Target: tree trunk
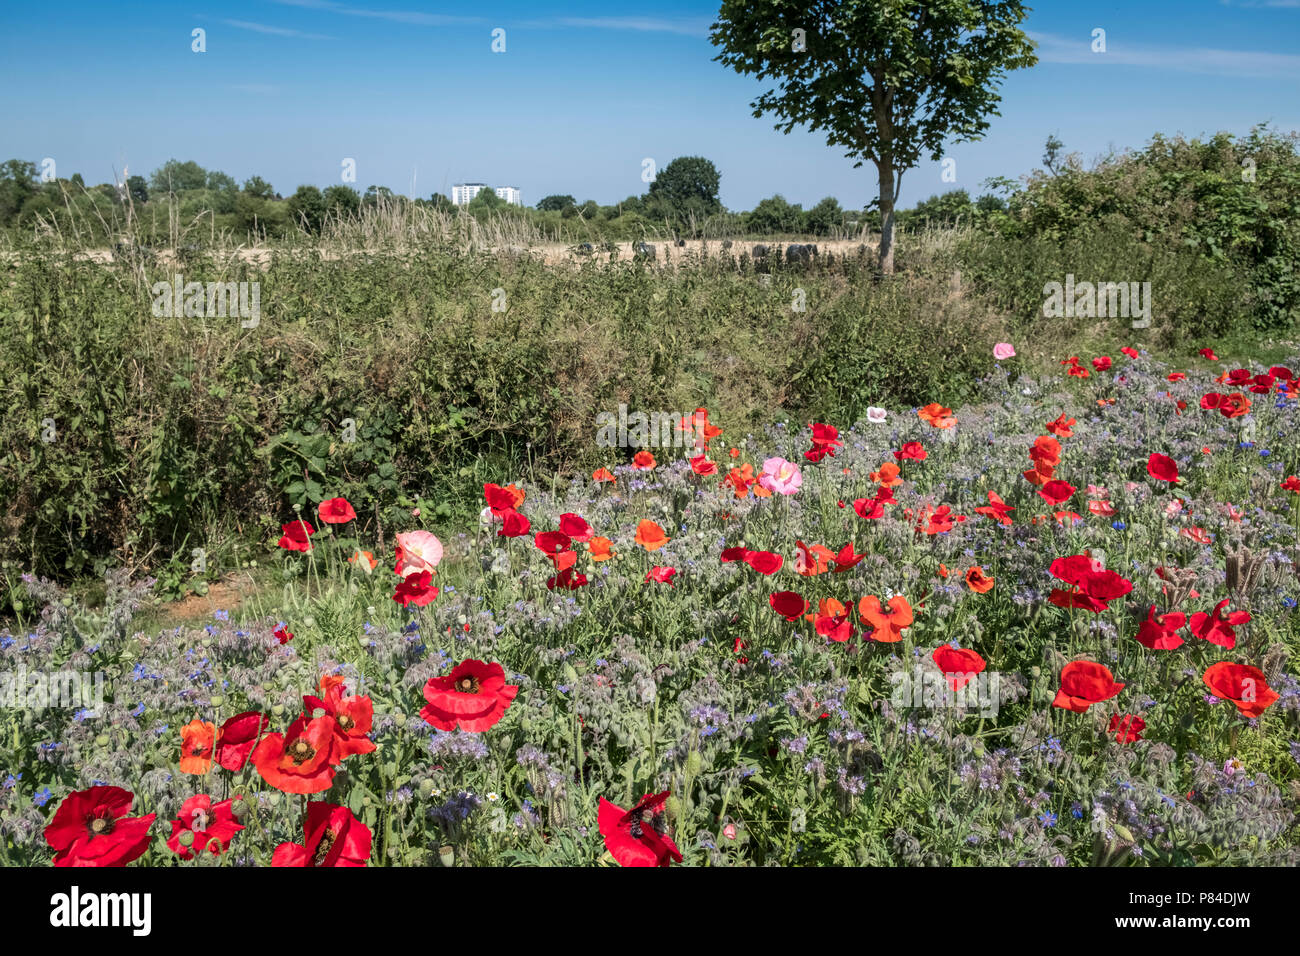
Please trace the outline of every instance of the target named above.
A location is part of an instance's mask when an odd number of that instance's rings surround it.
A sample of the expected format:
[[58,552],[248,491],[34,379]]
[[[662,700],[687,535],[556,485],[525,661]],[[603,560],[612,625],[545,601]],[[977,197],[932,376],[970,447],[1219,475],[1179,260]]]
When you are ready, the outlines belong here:
[[895,176],[892,161],[888,160],[877,161],[879,189],[879,207],[881,218],[881,239],[879,251],[878,266],[880,274],[891,275],[895,272],[894,265],[895,188]]

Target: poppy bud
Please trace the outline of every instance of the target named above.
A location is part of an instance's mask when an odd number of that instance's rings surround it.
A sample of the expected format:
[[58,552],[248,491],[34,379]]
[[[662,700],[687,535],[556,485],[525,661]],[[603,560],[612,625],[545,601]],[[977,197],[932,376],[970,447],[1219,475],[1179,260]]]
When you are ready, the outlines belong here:
[[690,777],[694,777],[698,776],[702,768],[702,761],[698,751],[692,750],[688,755],[685,766],[686,772]]
[[432,779],[426,779],[421,782],[419,789],[422,798],[428,798],[433,794],[434,786]]
[[310,615],[304,616],[303,622],[306,626],[310,627],[315,625],[315,621],[314,616]]
[[283,705],[279,704],[275,704],[271,709],[273,716],[279,717],[283,715],[285,709]]
[[194,835],[192,831],[184,830],[179,835],[177,838],[179,844],[187,848],[192,846],[194,842]]
[[1121,838],[1130,843],[1136,843],[1133,833],[1129,829],[1122,825],[1116,824],[1114,828],[1115,833]]
[[247,815],[249,807],[242,797],[237,797],[232,800],[230,807],[232,816],[237,820],[243,820]]
[[106,747],[110,742],[110,737],[106,734],[100,734],[95,739],[95,744],[100,747]]
[[578,683],[578,674],[571,665],[566,662],[563,667],[563,672],[566,684],[573,685]]
[[679,799],[675,796],[669,796],[665,802],[664,807],[665,811],[673,820],[677,820],[680,816],[681,810],[681,804]]
[[200,641],[202,647],[208,648],[212,646],[212,641],[210,637],[205,637]]
[[224,700],[223,695],[215,695],[210,698],[210,702],[213,707],[220,707]]
[[399,725],[405,724],[407,718],[404,713],[399,711],[394,713],[393,716],[394,721]]
[[319,719],[324,717],[326,713],[324,709],[319,707],[312,710],[312,720]]

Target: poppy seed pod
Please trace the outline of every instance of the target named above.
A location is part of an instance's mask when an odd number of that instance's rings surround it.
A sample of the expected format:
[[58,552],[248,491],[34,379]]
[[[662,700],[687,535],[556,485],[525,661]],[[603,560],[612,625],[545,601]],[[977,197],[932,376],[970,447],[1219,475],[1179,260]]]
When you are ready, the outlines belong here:
[[453,867],[455,864],[455,857],[454,848],[450,846],[444,846],[439,849],[439,857],[441,864],[445,867]]

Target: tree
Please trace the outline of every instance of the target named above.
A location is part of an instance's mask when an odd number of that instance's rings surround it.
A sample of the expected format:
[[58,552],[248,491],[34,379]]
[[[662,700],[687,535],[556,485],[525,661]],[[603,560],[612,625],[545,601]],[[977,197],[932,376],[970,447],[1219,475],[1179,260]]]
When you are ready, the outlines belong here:
[[324,218],[326,208],[324,198],[319,188],[313,185],[302,185],[287,201],[287,208],[292,222],[311,232],[319,231]]
[[396,198],[392,190],[384,186],[371,185],[368,186],[362,199],[363,205],[370,206],[378,205],[381,201],[386,204],[390,203]]
[[243,186],[243,191],[251,197],[262,199],[271,199],[275,194],[273,187],[259,176],[255,175],[245,182]]
[[332,185],[324,190],[322,198],[324,203],[326,214],[338,217],[350,216],[358,211],[361,204],[361,197],[354,188],[344,185]]
[[826,197],[815,206],[807,211],[804,216],[804,227],[807,232],[821,236],[829,235],[833,229],[844,224],[845,214],[837,200],[832,197]]
[[908,214],[907,218],[911,223],[950,226],[962,219],[970,220],[974,213],[974,207],[966,190],[959,189],[932,196],[918,203]]
[[11,159],[0,165],[0,225],[8,225],[14,222],[24,204],[37,190],[37,176],[35,163],[16,159]]
[[469,213],[476,216],[481,213],[488,213],[502,209],[510,205],[506,200],[498,196],[493,189],[486,187],[479,190],[466,207]]
[[680,157],[673,160],[657,173],[646,197],[648,212],[654,217],[668,220],[678,227],[693,221],[698,223],[723,209],[718,196],[720,175],[713,163],[702,157]]
[[723,0],[710,40],[724,51],[714,58],[740,73],[779,83],[750,103],[755,115],[775,114],[777,128],[788,134],[797,124],[826,132],[828,145],[845,148],[856,168],[869,161],[876,166],[882,229],[879,262],[882,273],[893,273],[894,205],[903,172],[915,166],[926,152],[939,161],[945,139],[961,142],[979,138],[988,127],[987,114],[996,115],[1000,99],[995,88],[1005,71],[1034,65],[1033,44],[1019,27],[1028,11],[1016,0]]
[[566,207],[576,206],[576,199],[571,195],[556,195],[549,195],[538,201],[535,208],[541,211],[563,211]]
[[434,193],[428,203],[435,211],[445,213],[456,211],[456,206],[445,194],[439,193]]
[[133,202],[141,204],[148,202],[148,190],[146,181],[142,176],[134,175],[129,177],[126,183],[127,190]]
[[780,194],[760,201],[754,210],[745,215],[746,226],[749,231],[762,234],[795,233],[800,230],[802,217],[801,206],[797,204],[791,205]]
[[171,158],[151,174],[150,185],[154,193],[176,193],[206,189],[208,177],[206,171],[194,161],[181,162]]

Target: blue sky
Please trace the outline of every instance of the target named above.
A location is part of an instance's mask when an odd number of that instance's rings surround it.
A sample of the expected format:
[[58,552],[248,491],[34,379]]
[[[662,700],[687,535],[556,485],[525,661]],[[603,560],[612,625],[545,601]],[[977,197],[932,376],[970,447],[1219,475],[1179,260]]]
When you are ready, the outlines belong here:
[[[641,161],[649,156],[660,166],[680,155],[706,155],[722,172],[721,196],[728,208],[747,209],[776,192],[806,206],[829,194],[858,209],[875,197],[874,168],[858,168],[817,134],[775,131],[771,118],[754,118],[748,105],[765,87],[718,64],[707,34],[717,4],[664,0],[652,4],[599,0],[423,5],[408,0],[256,0],[252,2],[106,3],[71,0],[52,10],[39,4],[8,5],[0,38],[0,81],[7,92],[0,130],[0,158],[55,159],[60,177],[80,171],[88,183],[110,181],[125,167],[144,176],[172,156],[225,171],[241,181],[258,173],[286,194],[300,183],[337,184],[344,157],[357,160],[357,188],[374,183],[424,197],[464,180],[519,186],[527,205],[552,192],[608,203],[645,192]],[[1225,130],[1240,134],[1263,121],[1285,131],[1300,128],[1300,0],[1038,0],[1025,27],[1040,45],[1038,66],[1005,79],[1001,111],[983,140],[951,147],[958,181],[942,183],[940,163],[926,162],[903,178],[904,204],[959,186],[976,195],[989,175],[1019,176],[1040,164],[1043,142],[1052,132],[1088,161],[1112,148],[1141,147],[1155,131],[1199,136]],[[206,30],[206,53],[191,52],[192,29]],[[1094,28],[1106,30],[1106,54],[1090,51]],[[493,29],[505,29],[506,53],[491,52]]]

